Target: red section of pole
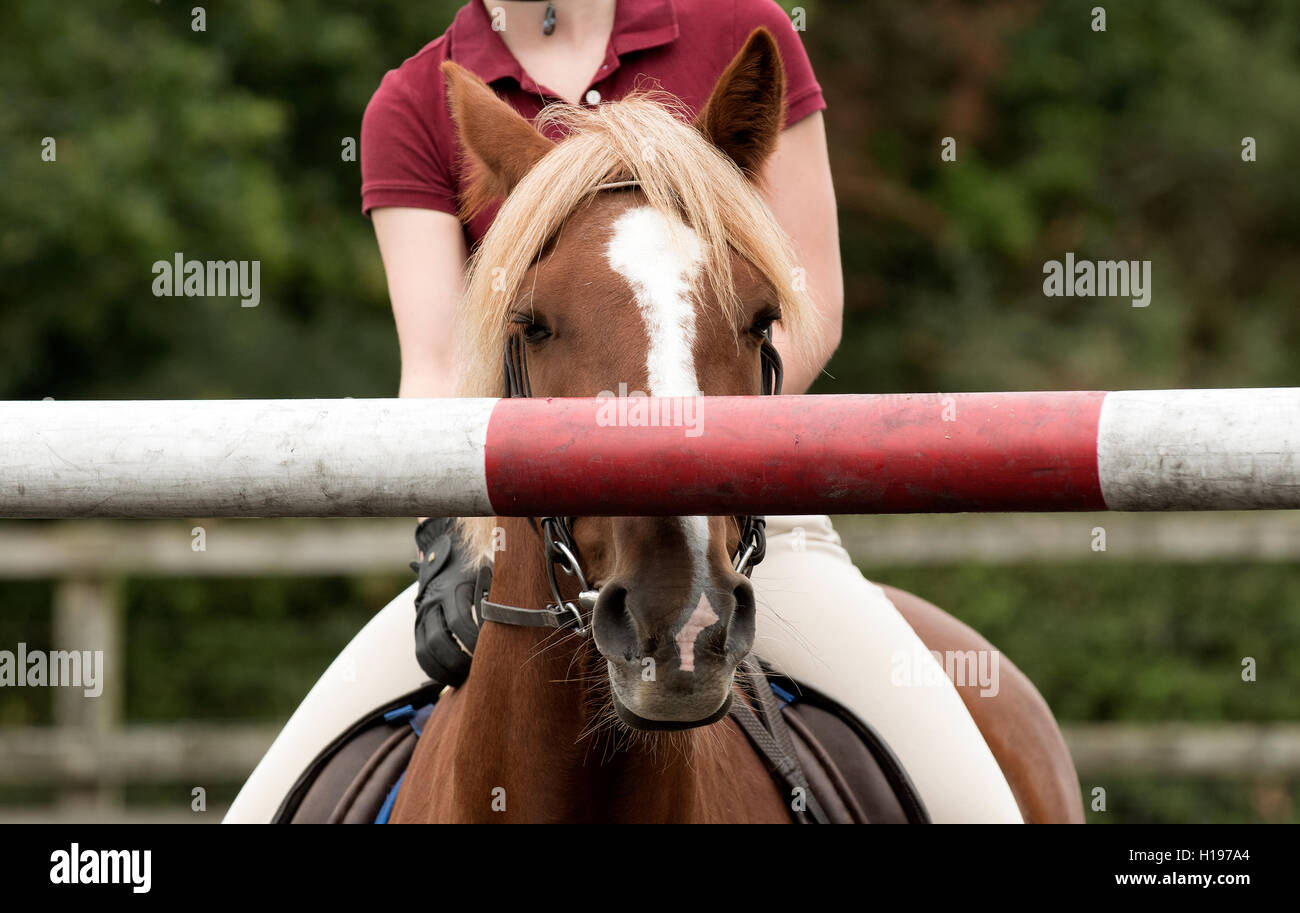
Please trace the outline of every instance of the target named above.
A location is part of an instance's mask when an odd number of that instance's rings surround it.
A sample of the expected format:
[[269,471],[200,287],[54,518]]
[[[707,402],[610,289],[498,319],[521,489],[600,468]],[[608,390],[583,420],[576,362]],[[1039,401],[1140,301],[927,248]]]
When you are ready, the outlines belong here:
[[747,397],[652,400],[643,398],[501,400],[494,409],[488,428],[485,459],[488,493],[499,515],[678,515],[1102,510],[1106,507],[1098,482],[1097,429],[1104,392],[1068,392]]

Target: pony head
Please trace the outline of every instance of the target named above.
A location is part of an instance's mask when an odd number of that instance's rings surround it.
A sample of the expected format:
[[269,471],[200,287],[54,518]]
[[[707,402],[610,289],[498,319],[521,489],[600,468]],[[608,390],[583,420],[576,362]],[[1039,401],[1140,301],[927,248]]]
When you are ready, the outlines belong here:
[[[689,123],[675,99],[649,92],[591,108],[555,104],[542,111],[537,122],[564,137],[554,142],[455,62],[443,63],[449,99],[471,175],[463,216],[505,197],[495,221],[472,258],[461,316],[462,395],[497,397],[504,393],[503,352],[510,334],[521,335],[532,396],[595,396],[633,392],[662,398],[760,393],[760,346],[767,329],[779,321],[794,342],[807,337],[812,311],[797,282],[790,247],[759,193],[760,176],[784,125],[784,75],[775,40],[762,29],[755,32],[721,76],[703,110]],[[752,649],[755,623],[754,588],[729,560],[741,537],[736,517],[575,518],[573,528],[586,579],[600,589],[592,620],[594,642],[607,664],[614,706],[623,722],[638,728],[680,728],[717,720],[729,706],[736,667]],[[490,556],[492,520],[465,520],[462,529],[481,558]],[[697,433],[708,434],[707,415]]]

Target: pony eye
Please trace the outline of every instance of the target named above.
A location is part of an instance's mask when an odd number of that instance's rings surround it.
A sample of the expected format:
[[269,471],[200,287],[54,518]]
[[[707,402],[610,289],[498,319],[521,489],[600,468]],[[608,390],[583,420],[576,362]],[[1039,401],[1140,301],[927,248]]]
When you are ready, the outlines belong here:
[[780,313],[777,311],[764,311],[756,316],[749,330],[750,333],[756,336],[764,336],[780,318]]
[[551,336],[551,331],[543,325],[536,323],[530,323],[525,326],[523,333],[526,342],[534,344],[543,341]]
[[522,335],[526,343],[535,344],[542,342],[551,336],[552,332],[545,324],[530,316],[521,314],[514,318],[512,322],[522,327]]

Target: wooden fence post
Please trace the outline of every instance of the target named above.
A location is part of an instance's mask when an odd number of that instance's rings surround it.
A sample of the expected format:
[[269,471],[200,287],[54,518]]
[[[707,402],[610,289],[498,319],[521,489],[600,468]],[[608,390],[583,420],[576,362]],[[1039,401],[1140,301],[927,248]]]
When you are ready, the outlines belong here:
[[[70,751],[88,751],[122,725],[125,681],[123,615],[117,596],[115,582],[103,577],[61,579],[55,583],[53,594],[53,641],[55,650],[84,652],[95,653],[95,668],[102,690],[97,696],[86,696],[84,687],[66,686],[55,688],[55,727],[72,738],[65,743]],[[86,779],[71,783],[59,793],[60,806],[98,813],[118,811],[123,805],[122,786],[93,774]]]

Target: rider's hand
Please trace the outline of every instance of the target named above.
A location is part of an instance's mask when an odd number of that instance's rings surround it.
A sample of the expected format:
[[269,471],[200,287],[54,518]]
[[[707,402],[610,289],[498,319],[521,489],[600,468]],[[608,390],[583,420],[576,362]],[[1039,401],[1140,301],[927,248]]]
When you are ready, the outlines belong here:
[[420,559],[410,564],[418,574],[415,632],[417,660],[423,670],[435,680],[446,685],[459,686],[467,677],[480,626],[475,613],[476,587],[490,580],[490,572],[471,569],[465,557],[465,547],[454,528],[454,520],[447,518],[429,518],[420,523],[415,534]]

